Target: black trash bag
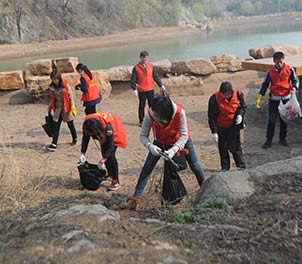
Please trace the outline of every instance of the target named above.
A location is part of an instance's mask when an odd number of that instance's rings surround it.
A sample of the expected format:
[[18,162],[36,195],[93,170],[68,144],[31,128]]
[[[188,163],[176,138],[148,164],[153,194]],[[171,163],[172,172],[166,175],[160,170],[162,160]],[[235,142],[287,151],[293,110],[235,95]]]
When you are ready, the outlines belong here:
[[51,137],[53,136],[54,124],[53,117],[49,111],[48,116],[45,116],[45,123],[42,127],[48,136]]
[[91,164],[86,161],[83,165],[78,165],[78,169],[80,177],[80,181],[83,186],[89,190],[97,190],[100,186],[101,183],[104,179],[106,175],[106,170],[100,170],[97,166],[96,164]]
[[172,158],[174,162],[178,165],[177,171],[179,171],[183,170],[187,168],[186,154],[187,153],[185,152],[189,150],[183,150],[178,151],[173,158]]
[[183,197],[187,195],[187,191],[179,175],[178,174],[177,169],[170,160],[165,160],[164,163],[164,176],[163,185],[162,196],[165,201],[169,204],[174,205],[180,202],[183,198]]

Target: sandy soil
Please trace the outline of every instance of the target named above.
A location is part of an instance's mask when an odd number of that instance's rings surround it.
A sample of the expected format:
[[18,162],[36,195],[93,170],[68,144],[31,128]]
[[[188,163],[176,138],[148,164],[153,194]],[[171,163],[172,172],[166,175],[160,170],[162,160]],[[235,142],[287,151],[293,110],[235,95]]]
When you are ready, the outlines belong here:
[[[280,233],[280,226],[291,219],[298,219],[301,183],[299,178],[286,178],[290,183],[280,178],[259,187],[259,195],[238,206],[233,213],[225,215],[216,215],[200,224],[177,225],[169,223],[170,208],[160,204],[163,161],[160,161],[153,174],[145,191],[140,212],[120,211],[122,219],[118,222],[108,220],[100,224],[97,220],[83,217],[66,221],[43,221],[41,216],[78,204],[102,204],[110,208],[126,200],[127,196],[132,194],[141,168],[148,151],[139,143],[137,120],[137,100],[129,90],[115,90],[110,97],[99,105],[98,110],[111,112],[120,116],[126,128],[128,144],[127,149],[118,149],[117,155],[120,167],[120,177],[122,188],[115,192],[107,192],[103,186],[95,192],[85,191],[80,185],[76,165],[80,152],[80,144],[70,146],[71,139],[66,124],[63,124],[57,152],[53,153],[46,152],[44,147],[51,142],[41,128],[46,110],[46,105],[39,104],[14,105],[9,103],[19,92],[6,94],[0,97],[0,117],[1,121],[0,146],[1,167],[0,232],[0,263],[105,263],[109,261],[115,263],[206,263],[271,263],[277,260],[281,263],[297,263],[301,256],[301,240],[290,235]],[[246,95],[249,109],[247,116],[248,128],[242,133],[244,154],[248,168],[271,161],[302,155],[302,141],[299,135],[302,126],[301,119],[289,124],[289,138],[290,147],[286,148],[274,143],[271,149],[265,150],[261,148],[265,135],[267,108],[264,100],[262,109],[258,111],[253,107],[258,87],[263,76],[256,78],[255,73],[246,71],[234,74],[219,74],[205,79],[205,94],[197,96],[173,96],[173,100],[184,105],[188,118],[188,123],[198,157],[208,177],[219,171],[219,157],[216,145],[212,142],[206,116],[208,98],[217,88],[221,80],[229,80]],[[85,230],[85,237],[94,242],[102,253],[86,249],[72,255],[68,250],[72,245],[72,241],[62,241],[61,236],[70,230]],[[195,178],[189,169],[180,173],[190,195],[173,209],[179,210],[188,206],[199,189]],[[292,203],[285,191],[284,203],[278,207],[272,207],[272,203],[278,205],[280,201],[279,192],[268,201],[266,193],[278,186],[290,186],[297,188],[297,196]],[[99,156],[97,147],[91,141],[87,154],[88,160],[93,163],[98,161]],[[78,116],[75,123],[81,140],[81,126],[84,116],[83,108],[78,104]],[[165,250],[155,249],[156,240],[171,246]],[[146,218],[156,219],[163,222],[145,223]],[[286,209],[290,203],[292,210]],[[280,238],[284,243],[280,247]],[[134,221],[133,217],[142,220]]]

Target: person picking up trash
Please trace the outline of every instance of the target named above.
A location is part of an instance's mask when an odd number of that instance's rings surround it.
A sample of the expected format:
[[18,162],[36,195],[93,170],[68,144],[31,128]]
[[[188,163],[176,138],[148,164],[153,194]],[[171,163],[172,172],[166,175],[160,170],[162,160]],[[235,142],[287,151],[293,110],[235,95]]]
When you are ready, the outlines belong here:
[[87,115],[83,124],[83,134],[79,164],[84,164],[86,160],[85,154],[87,150],[90,139],[90,137],[99,142],[102,157],[97,165],[101,169],[107,169],[108,175],[112,178],[111,183],[107,190],[113,191],[119,189],[120,187],[118,167],[118,162],[116,158],[116,153],[117,147],[126,148],[126,135],[124,127],[120,119],[116,116],[112,114],[104,112],[101,112],[93,114]]

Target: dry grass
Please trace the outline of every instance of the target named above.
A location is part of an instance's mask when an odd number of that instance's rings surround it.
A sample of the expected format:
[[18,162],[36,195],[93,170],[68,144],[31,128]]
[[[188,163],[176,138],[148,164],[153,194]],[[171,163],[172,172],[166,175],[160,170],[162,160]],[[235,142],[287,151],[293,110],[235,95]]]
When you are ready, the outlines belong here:
[[[50,186],[56,185],[56,187],[61,187],[65,184],[65,180],[62,178],[58,179],[57,178],[55,184],[52,178],[44,175],[37,177],[32,175],[30,167],[24,169],[18,161],[17,156],[14,150],[11,146],[6,144],[1,146],[0,153],[0,183],[1,181],[0,190],[0,211],[8,210],[24,209],[28,203],[32,204],[34,202],[32,198],[39,196],[39,192],[44,195],[49,187]],[[36,201],[39,199],[35,199]]]

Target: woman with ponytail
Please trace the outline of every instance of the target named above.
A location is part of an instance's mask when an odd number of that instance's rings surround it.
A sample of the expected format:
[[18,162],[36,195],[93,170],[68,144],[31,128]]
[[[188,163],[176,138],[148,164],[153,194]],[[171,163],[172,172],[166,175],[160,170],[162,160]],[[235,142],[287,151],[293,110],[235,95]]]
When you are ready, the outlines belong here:
[[91,72],[85,64],[79,63],[76,67],[77,72],[81,75],[80,82],[81,83],[76,86],[76,90],[81,90],[83,94],[81,100],[83,101],[83,105],[85,108],[85,113],[86,115],[96,113],[96,104],[100,103],[101,99],[97,85],[94,77]]

